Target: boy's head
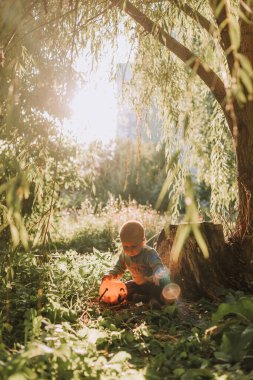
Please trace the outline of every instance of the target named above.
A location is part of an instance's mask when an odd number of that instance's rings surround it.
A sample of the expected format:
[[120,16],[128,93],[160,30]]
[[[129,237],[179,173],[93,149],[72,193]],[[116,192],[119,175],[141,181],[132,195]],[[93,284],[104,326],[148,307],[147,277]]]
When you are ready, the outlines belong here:
[[135,220],[130,220],[123,224],[123,225],[120,230],[120,237],[124,251],[127,255],[132,256],[139,254],[145,242],[145,233],[143,225],[139,222]]

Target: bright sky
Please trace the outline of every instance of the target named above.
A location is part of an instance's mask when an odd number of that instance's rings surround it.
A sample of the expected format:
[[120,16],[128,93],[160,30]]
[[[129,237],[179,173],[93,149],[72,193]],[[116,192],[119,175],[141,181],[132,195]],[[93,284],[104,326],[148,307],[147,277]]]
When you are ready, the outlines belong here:
[[98,80],[91,78],[91,81],[77,92],[71,104],[72,113],[72,117],[64,123],[64,130],[69,131],[74,138],[80,143],[89,143],[94,140],[98,139],[105,143],[109,142],[115,136],[117,116],[117,103],[115,93],[115,85],[106,78]]
[[[104,55],[102,61],[99,65],[97,71],[92,73],[87,84],[80,86],[71,103],[72,115],[70,120],[65,120],[63,129],[67,134],[68,132],[80,143],[87,144],[94,140],[100,140],[105,144],[115,137],[117,118],[117,102],[116,83],[110,81],[109,75],[110,71],[110,66],[112,55],[112,51],[109,46],[106,46]],[[115,63],[127,62],[129,54],[130,46],[122,36],[119,40],[119,47]],[[80,57],[76,64],[79,72],[86,72],[88,68],[87,59]]]

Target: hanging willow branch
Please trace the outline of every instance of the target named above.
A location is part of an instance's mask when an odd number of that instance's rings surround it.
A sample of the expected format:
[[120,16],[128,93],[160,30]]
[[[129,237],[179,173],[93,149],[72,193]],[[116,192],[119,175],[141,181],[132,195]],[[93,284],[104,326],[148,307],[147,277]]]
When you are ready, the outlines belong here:
[[226,90],[224,84],[217,74],[205,63],[203,63],[199,57],[166,32],[158,25],[133,5],[127,0],[108,0],[115,6],[122,10],[126,13],[139,24],[152,36],[171,51],[189,67],[201,78],[211,91],[223,110],[225,116],[229,127],[232,134],[233,132],[233,121],[229,112],[227,112],[226,105]]
[[169,2],[171,3],[186,14],[187,16],[191,18],[195,21],[202,27],[212,36],[216,38],[218,38],[217,37],[219,33],[217,27],[199,12],[187,4],[182,4],[180,1],[176,0],[147,0],[147,4],[159,3],[164,2]]
[[219,30],[221,38],[221,45],[224,50],[227,51],[227,60],[230,72],[231,73],[232,73],[234,65],[234,58],[231,49],[232,44],[229,32],[229,14],[228,9],[229,5],[227,0],[222,0],[220,3],[216,0],[209,0],[209,3],[211,8],[213,12],[213,15],[217,23]]

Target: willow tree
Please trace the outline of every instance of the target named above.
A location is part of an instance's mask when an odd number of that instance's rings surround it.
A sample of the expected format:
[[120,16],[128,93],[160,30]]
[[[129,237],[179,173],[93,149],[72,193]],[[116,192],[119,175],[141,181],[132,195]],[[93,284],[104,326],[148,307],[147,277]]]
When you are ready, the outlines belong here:
[[[206,288],[206,294],[214,295],[220,284],[239,286],[248,286],[252,279],[253,182],[252,177],[253,153],[253,135],[252,131],[253,117],[253,74],[252,70],[253,58],[253,1],[243,1],[213,0],[185,2],[176,0],[166,1],[133,2],[127,1],[110,0],[110,4],[115,9],[120,11],[136,23],[136,28],[131,24],[129,28],[131,37],[138,40],[138,49],[143,52],[138,56],[143,59],[139,63],[139,69],[148,66],[142,84],[143,88],[139,90],[139,98],[146,99],[140,96],[141,92],[154,92],[158,86],[165,100],[162,105],[172,111],[166,104],[168,82],[173,82],[170,77],[172,72],[176,77],[169,102],[174,95],[180,102],[183,95],[181,90],[176,97],[177,90],[181,85],[181,78],[176,72],[183,73],[179,69],[180,65],[179,60],[185,65],[185,77],[191,71],[197,83],[198,78],[203,82],[215,100],[219,113],[224,120],[224,124],[227,130],[222,132],[228,136],[232,142],[235,158],[235,171],[238,193],[238,214],[235,228],[230,239],[230,244],[224,249],[221,241],[207,263],[192,258],[184,259],[183,266],[179,264],[177,270],[187,272],[194,272],[194,278],[199,277],[199,272],[203,270],[201,287]],[[208,291],[211,284],[216,289],[212,292]],[[171,57],[172,53],[178,60]],[[125,19],[125,26],[129,22]],[[197,98],[204,95],[197,94]],[[237,277],[238,271],[242,273]]]
[[[251,269],[252,254],[253,200],[253,151],[253,87],[252,83],[253,45],[253,7],[252,0],[192,0],[188,1],[178,0],[152,0],[142,1],[114,0],[88,1],[82,2],[78,0],[66,1],[55,0],[51,2],[39,1],[26,1],[26,11],[15,15],[16,24],[5,36],[1,43],[3,47],[3,59],[11,58],[11,47],[21,41],[25,37],[35,38],[38,48],[47,37],[49,45],[45,43],[42,48],[52,57],[65,51],[65,56],[72,64],[79,50],[88,49],[95,60],[99,58],[99,53],[106,40],[117,42],[116,36],[123,31],[128,34],[137,53],[135,68],[145,74],[142,81],[136,80],[136,86],[139,92],[137,97],[144,101],[159,96],[165,115],[175,112],[169,103],[181,102],[187,95],[189,79],[193,88],[197,82],[197,89],[193,92],[199,105],[205,96],[207,102],[211,99],[207,92],[198,94],[198,86],[209,91],[215,101],[212,109],[214,118],[218,115],[227,130],[219,130],[231,140],[236,160],[235,171],[238,190],[238,215],[231,246],[233,254],[228,257],[232,264],[227,266],[227,277],[230,269],[235,273],[240,263],[244,263],[242,270]],[[205,136],[212,134],[213,124],[205,125]],[[169,97],[168,86],[171,92]],[[168,136],[173,137],[168,131]]]
[[[165,47],[177,57],[203,81],[216,100],[223,115],[233,143],[236,161],[238,193],[238,215],[235,229],[233,233],[233,248],[237,243],[237,250],[231,249],[235,257],[229,259],[230,263],[228,267],[238,267],[239,260],[245,264],[244,269],[252,273],[252,258],[253,228],[253,123],[253,73],[252,69],[253,61],[253,1],[246,1],[212,0],[187,2],[176,0],[137,2],[110,0],[112,5],[126,14],[141,27],[139,31],[143,38],[152,37],[161,47]],[[208,61],[203,50],[208,47],[200,42],[208,40],[213,54]],[[147,60],[153,54],[147,49]],[[183,23],[179,13],[184,14]],[[206,36],[201,41],[200,33]],[[191,41],[186,37],[193,34]],[[240,259],[236,254],[240,250]],[[179,16],[173,18],[173,14]],[[194,29],[198,32],[194,35]]]
[[[253,134],[252,130],[253,116],[253,89],[252,85],[253,43],[253,6],[251,1],[246,2],[240,1],[232,4],[227,0],[213,0],[197,2],[194,7],[181,1],[159,1],[135,2],[135,6],[130,1],[115,1],[110,2],[116,7],[120,8],[139,24],[142,28],[161,44],[171,51],[200,77],[212,93],[219,104],[226,120],[235,148],[238,177],[239,201],[239,212],[236,229],[237,235],[243,240],[252,238],[253,218],[253,181],[252,177],[253,161]],[[173,37],[168,31],[170,22],[176,25],[176,20],[167,20],[167,13],[172,6],[177,7],[202,28],[204,33],[208,33],[215,42],[215,51],[220,55],[221,50],[229,75],[226,82],[198,55],[193,50],[179,42],[179,38],[172,33]],[[202,9],[207,8],[208,18],[198,11],[196,5],[201,5]],[[186,27],[181,33],[189,33]]]

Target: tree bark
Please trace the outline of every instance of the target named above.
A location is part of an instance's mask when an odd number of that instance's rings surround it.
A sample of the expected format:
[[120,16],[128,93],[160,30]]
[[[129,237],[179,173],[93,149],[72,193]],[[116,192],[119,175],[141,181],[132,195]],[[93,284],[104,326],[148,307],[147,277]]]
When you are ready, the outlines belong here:
[[[241,239],[251,240],[251,244],[253,245],[253,101],[249,99],[246,104],[241,107],[237,106],[236,114],[238,129],[236,139],[236,150],[237,166],[238,180],[239,202],[239,212],[237,222],[236,235]],[[253,68],[253,25],[242,20],[240,25],[241,29],[241,40],[240,53],[247,57]],[[253,12],[253,5],[250,6]]]
[[[242,240],[251,238],[253,243],[253,144],[252,131],[248,130],[253,126],[253,104],[247,104],[239,114],[237,114],[238,122],[238,130],[236,150],[238,180],[239,205],[238,206],[238,216],[236,226],[236,231],[235,235]],[[250,118],[250,114],[252,114]]]
[[174,262],[171,253],[174,240],[179,226],[177,225],[171,225],[168,231],[162,230],[158,239],[157,245],[157,249],[164,264],[169,268],[172,281],[178,283],[181,288],[183,297],[191,299],[198,298],[202,296],[206,296],[213,299],[217,299],[222,287],[222,283],[221,279],[223,275],[220,268],[220,260],[224,252],[224,248],[225,244],[222,226],[206,222],[199,225],[202,235],[206,242],[209,253],[209,258],[205,259],[192,234],[188,238],[181,252],[178,260]]
[[209,258],[205,259],[193,235],[191,234],[184,246],[177,261],[173,261],[172,253],[172,248],[179,225],[171,225],[168,231],[162,230],[157,241],[157,250],[165,266],[169,268],[172,281],[180,285],[183,297],[193,300],[202,297],[206,297],[218,301],[224,293],[224,289],[231,288],[252,291],[252,284],[253,272],[246,261],[238,253],[240,246],[232,242],[225,243],[222,225],[216,224],[209,222],[204,222],[199,224],[200,231],[207,245],[209,253]]

